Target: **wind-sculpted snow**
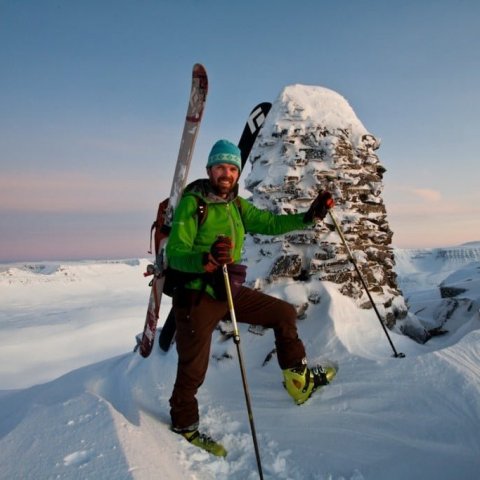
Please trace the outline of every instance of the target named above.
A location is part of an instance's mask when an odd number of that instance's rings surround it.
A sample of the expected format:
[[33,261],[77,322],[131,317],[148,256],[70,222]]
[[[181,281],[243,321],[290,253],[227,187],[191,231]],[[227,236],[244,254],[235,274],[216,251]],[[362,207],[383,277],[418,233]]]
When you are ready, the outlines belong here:
[[397,326],[408,335],[420,342],[430,342],[432,338],[428,331],[437,331],[448,332],[435,340],[436,348],[444,348],[460,340],[466,333],[479,328],[480,310],[480,249],[477,242],[460,246],[442,249],[404,250],[395,250],[396,267],[399,283],[409,306],[409,316]]
[[0,297],[1,301],[0,316],[0,384],[3,389],[22,387],[42,382],[69,371],[74,367],[84,365],[125,352],[131,346],[132,322],[140,322],[144,315],[140,305],[146,305],[147,281],[143,277],[146,260],[46,263],[44,268],[4,265],[0,274]]
[[[226,459],[218,459],[192,446],[169,430],[169,398],[176,372],[176,349],[162,355],[157,346],[147,360],[132,352],[135,334],[142,329],[148,290],[142,276],[145,260],[132,265],[100,262],[68,264],[79,280],[71,283],[47,281],[58,273],[19,272],[35,276],[35,283],[0,282],[0,386],[0,479],[36,480],[46,478],[81,479],[248,480],[258,479],[235,346],[215,333],[209,372],[199,394],[202,430],[222,442],[229,452]],[[477,420],[480,416],[480,316],[477,309],[480,290],[478,262],[441,268],[438,259],[428,264],[421,252],[397,251],[401,260],[399,273],[412,311],[424,321],[434,322],[447,301],[459,303],[443,324],[450,332],[419,345],[397,329],[390,334],[398,350],[407,354],[405,359],[394,358],[373,310],[362,310],[328,282],[269,284],[266,290],[299,305],[317,291],[317,296],[298,323],[300,335],[305,342],[310,363],[331,363],[339,367],[334,383],[318,391],[304,406],[296,407],[283,389],[275,355],[262,367],[265,358],[274,346],[273,334],[253,335],[242,325],[241,338],[265,478],[300,480],[404,480],[430,480],[473,479],[478,477],[480,442]],[[439,283],[467,286],[461,296],[445,299],[439,294]],[[169,304],[161,306],[164,320]],[[436,274],[437,285],[430,284]]]

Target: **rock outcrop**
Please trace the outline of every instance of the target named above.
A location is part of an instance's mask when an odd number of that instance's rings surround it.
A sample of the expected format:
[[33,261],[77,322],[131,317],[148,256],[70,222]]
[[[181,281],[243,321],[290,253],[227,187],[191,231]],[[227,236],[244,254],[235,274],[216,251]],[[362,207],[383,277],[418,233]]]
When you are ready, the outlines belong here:
[[[332,191],[336,204],[334,212],[350,248],[375,300],[389,327],[407,314],[407,308],[397,284],[391,243],[393,233],[389,227],[385,205],[382,198],[384,169],[377,155],[380,142],[366,130],[344,98],[333,91],[320,87],[294,85],[285,88],[274,104],[250,157],[252,169],[246,180],[245,188],[252,193],[252,202],[261,208],[267,208],[275,213],[305,212],[320,189]],[[311,228],[273,238],[257,235],[248,244],[246,254],[250,263],[254,262],[263,265],[256,272],[258,286],[265,282],[309,281],[313,278],[333,282],[342,293],[352,298],[363,308],[372,308],[332,221],[328,218]],[[309,302],[319,302],[318,296],[310,295]],[[308,306],[303,305],[298,307],[304,313]]]

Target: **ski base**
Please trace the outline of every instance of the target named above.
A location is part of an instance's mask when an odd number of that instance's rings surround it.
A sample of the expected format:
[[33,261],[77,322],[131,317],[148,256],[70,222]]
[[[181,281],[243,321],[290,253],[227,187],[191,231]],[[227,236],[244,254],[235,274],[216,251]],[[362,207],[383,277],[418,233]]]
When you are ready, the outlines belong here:
[[195,144],[203,114],[208,90],[208,78],[205,68],[200,64],[195,64],[192,73],[192,80],[188,107],[173,179],[167,207],[165,211],[165,221],[163,226],[167,227],[158,238],[158,243],[155,247],[156,258],[155,263],[145,275],[154,275],[151,285],[151,290],[141,343],[138,349],[141,355],[145,358],[149,356],[153,348],[165,278],[162,274],[164,266],[164,252],[168,239],[168,233],[164,233],[171,224],[173,213],[178,204],[186,182]]

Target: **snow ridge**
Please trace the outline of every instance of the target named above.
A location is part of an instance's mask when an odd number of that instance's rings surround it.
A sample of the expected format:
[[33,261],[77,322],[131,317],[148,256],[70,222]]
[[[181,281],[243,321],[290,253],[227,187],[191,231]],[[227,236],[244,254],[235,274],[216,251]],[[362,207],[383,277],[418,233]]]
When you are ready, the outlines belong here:
[[[93,262],[88,270],[71,265],[81,279],[67,285],[48,281],[48,275],[36,272],[38,282],[28,285],[18,282],[0,284],[2,303],[0,314],[0,458],[2,479],[66,478],[147,479],[158,477],[168,480],[231,479],[258,479],[234,343],[216,336],[213,341],[211,366],[199,396],[202,429],[224,443],[229,453],[226,459],[218,459],[200,451],[169,431],[169,399],[176,370],[176,350],[162,356],[157,346],[148,360],[131,351],[134,334],[141,330],[147,293],[141,260],[137,266]],[[275,344],[270,331],[261,336],[250,334],[246,325],[240,329],[265,478],[299,480],[324,479],[375,480],[477,478],[480,443],[476,419],[480,418],[480,313],[480,269],[477,262],[466,263],[458,269],[445,257],[419,256],[420,251],[396,250],[405,268],[399,271],[411,309],[427,317],[449,300],[459,304],[444,325],[450,332],[421,344],[392,331],[393,342],[407,357],[394,360],[376,318],[342,295],[327,281],[311,287],[319,290],[321,299],[307,319],[298,321],[311,363],[333,362],[340,368],[334,382],[314,395],[306,404],[298,408],[284,392],[275,356],[263,367],[262,363]],[[461,296],[443,300],[438,293],[440,283],[458,281],[470,286]],[[270,292],[296,302],[303,295],[293,282]],[[60,324],[51,325],[49,317],[60,310],[69,334],[59,335]],[[428,264],[433,268],[439,284],[420,283],[421,278],[428,279]],[[88,308],[80,311],[71,301],[76,295],[89,304]],[[28,298],[17,293],[25,290],[33,293],[36,303],[32,309]],[[28,310],[35,325],[18,322]],[[408,276],[424,273],[409,290]],[[94,294],[99,285],[104,285],[108,296]],[[467,259],[462,246],[453,257]],[[76,340],[64,348],[60,347],[70,338]]]

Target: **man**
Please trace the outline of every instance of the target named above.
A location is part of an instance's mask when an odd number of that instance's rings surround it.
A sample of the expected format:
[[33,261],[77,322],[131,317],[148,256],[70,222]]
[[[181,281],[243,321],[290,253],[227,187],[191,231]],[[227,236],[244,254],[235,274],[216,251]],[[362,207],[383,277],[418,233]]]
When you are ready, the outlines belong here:
[[[208,178],[196,181],[184,193],[175,213],[166,251],[169,267],[178,275],[173,297],[173,305],[176,321],[176,342],[178,354],[177,376],[170,401],[171,409],[172,430],[181,434],[193,444],[216,455],[223,456],[227,453],[222,446],[198,431],[199,418],[197,401],[195,396],[205,377],[208,366],[212,333],[218,323],[228,312],[228,304],[225,296],[221,266],[225,263],[232,272],[241,256],[245,232],[276,235],[311,226],[316,219],[323,219],[333,204],[331,194],[327,192],[320,193],[306,213],[278,215],[257,208],[237,195],[241,163],[240,149],[227,140],[219,140],[213,147],[208,158],[207,168]],[[236,321],[273,328],[279,366],[283,372],[285,388],[298,405],[305,402],[319,386],[327,384],[335,374],[334,369],[312,368],[307,367],[305,348],[297,333],[295,308],[288,303],[242,285],[234,295]],[[200,201],[207,211],[202,224],[197,213]]]

